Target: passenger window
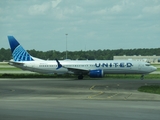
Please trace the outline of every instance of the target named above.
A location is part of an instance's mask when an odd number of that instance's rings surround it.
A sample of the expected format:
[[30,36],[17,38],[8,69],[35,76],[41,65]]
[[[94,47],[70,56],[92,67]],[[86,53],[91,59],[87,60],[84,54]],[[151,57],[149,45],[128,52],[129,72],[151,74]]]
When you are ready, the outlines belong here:
[[150,64],[145,64],[146,66],[150,66]]

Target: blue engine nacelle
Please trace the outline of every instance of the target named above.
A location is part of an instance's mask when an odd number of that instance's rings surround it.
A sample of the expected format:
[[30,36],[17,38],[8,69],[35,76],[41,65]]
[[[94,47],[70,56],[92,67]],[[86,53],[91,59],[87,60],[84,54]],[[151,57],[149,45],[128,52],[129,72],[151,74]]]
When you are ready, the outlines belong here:
[[90,70],[89,72],[89,76],[94,78],[98,78],[103,77],[103,70],[99,69],[95,70]]

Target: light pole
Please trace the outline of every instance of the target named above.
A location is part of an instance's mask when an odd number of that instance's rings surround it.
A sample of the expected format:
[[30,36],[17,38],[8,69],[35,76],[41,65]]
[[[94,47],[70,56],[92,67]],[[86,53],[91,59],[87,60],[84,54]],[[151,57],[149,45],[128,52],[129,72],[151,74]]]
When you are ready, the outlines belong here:
[[67,58],[67,35],[69,34],[65,34],[66,36],[66,60]]

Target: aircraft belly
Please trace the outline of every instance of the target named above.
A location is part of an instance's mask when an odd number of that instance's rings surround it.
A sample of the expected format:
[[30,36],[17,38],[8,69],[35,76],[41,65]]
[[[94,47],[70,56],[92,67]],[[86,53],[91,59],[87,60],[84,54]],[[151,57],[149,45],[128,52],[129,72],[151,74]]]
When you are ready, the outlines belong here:
[[58,69],[58,70],[55,68],[29,68],[26,70],[28,70],[39,73],[48,74],[64,74],[68,72],[68,70],[66,69]]
[[105,69],[104,72],[106,74],[134,74],[141,73],[136,71],[137,70],[129,69]]

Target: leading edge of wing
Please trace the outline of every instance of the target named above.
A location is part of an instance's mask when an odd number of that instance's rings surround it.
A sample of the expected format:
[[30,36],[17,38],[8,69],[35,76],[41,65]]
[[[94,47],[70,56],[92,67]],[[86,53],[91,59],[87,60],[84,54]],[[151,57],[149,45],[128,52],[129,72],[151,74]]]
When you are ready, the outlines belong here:
[[68,70],[76,73],[80,72],[87,73],[89,72],[89,69],[80,68],[76,68],[65,66],[62,65],[58,60],[57,58],[56,60],[58,67],[55,69],[59,69],[63,67],[64,68],[68,69]]

